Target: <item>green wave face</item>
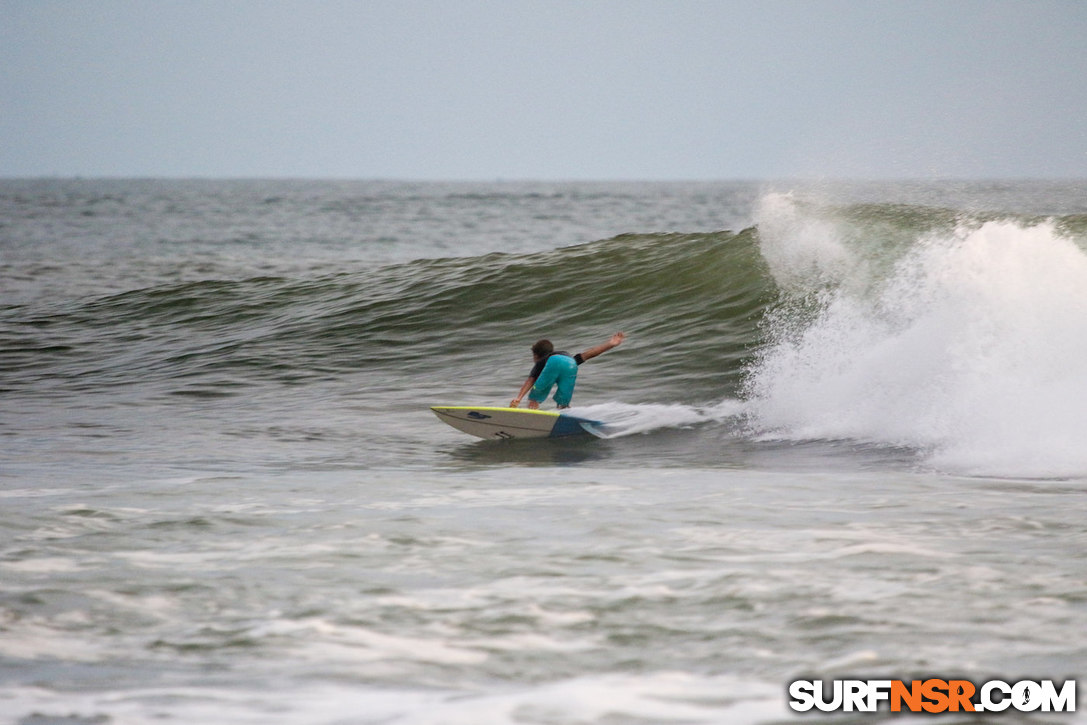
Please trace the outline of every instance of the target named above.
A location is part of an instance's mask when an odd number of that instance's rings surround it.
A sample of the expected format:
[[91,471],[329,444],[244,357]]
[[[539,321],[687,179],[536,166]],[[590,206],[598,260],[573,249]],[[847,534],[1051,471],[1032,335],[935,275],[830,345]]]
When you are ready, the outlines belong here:
[[[759,340],[759,321],[774,296],[774,285],[760,259],[753,229],[740,233],[632,235],[536,254],[421,260],[308,279],[272,277],[165,285],[108,296],[41,315],[30,324],[65,342],[22,366],[27,377],[50,378],[62,386],[122,385],[207,376],[231,380],[236,386],[288,383],[360,373],[397,377],[475,374],[485,379],[486,369],[507,365],[506,376],[530,363],[528,348],[539,337],[549,337],[561,346],[579,351],[622,328],[631,335],[631,347],[643,346],[643,355],[628,355],[620,372],[601,367],[600,385],[641,388],[665,380],[672,396],[687,385],[704,386],[708,394],[737,383],[744,363]],[[28,351],[43,349],[24,336],[20,344]]]
[[784,195],[767,195],[759,207],[756,226],[737,232],[634,234],[538,253],[421,260],[368,267],[359,263],[336,274],[292,277],[276,276],[160,285],[38,311],[4,353],[12,387],[47,382],[59,390],[149,383],[167,389],[190,384],[229,396],[253,387],[362,376],[366,385],[408,391],[424,380],[438,388],[451,379],[483,396],[508,396],[530,368],[529,345],[542,336],[575,353],[619,330],[628,332],[628,341],[610,364],[595,364],[584,384],[599,397],[655,402],[695,402],[765,394],[766,367],[774,352],[800,345],[833,305],[849,301],[868,319],[893,318],[887,291],[925,281],[926,272],[916,260],[928,247],[958,243],[989,224],[1006,224],[1018,230],[1049,223],[1054,235],[1082,245],[1083,219],[1079,215],[1046,220],[1005,215],[970,215],[945,209],[888,204],[821,206]]

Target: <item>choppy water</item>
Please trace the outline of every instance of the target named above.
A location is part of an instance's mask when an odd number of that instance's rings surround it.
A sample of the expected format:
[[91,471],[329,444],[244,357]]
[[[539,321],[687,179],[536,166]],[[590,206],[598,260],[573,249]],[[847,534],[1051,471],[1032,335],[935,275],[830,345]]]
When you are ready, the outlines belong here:
[[[798,676],[1072,678],[1087,664],[1087,444],[1087,185],[1073,182],[812,185],[756,184],[404,184],[387,182],[127,181],[0,181],[0,721],[29,725],[101,723],[764,723],[791,720],[784,687]],[[475,441],[441,424],[426,408],[437,403],[505,404],[528,372],[530,342],[547,335],[568,350],[589,347],[622,328],[629,341],[583,367],[574,404],[618,429],[616,437],[517,443]]]

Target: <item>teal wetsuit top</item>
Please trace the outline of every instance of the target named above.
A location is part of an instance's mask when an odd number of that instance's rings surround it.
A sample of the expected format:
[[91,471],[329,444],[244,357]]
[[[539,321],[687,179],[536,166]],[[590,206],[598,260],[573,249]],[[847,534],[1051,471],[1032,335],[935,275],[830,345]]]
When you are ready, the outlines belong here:
[[540,403],[547,399],[552,387],[556,387],[554,399],[558,407],[569,407],[576,382],[578,366],[584,361],[580,353],[572,356],[559,350],[536,362],[529,375],[535,382],[528,396],[530,400]]

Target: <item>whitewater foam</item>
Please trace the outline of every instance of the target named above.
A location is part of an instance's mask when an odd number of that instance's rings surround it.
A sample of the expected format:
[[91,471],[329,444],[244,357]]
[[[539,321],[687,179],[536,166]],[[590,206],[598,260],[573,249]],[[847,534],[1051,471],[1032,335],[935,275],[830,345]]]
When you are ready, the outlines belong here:
[[[1087,311],[1087,254],[1048,222],[1029,226],[1016,221],[965,222],[952,233],[921,237],[886,277],[859,284],[840,284],[822,297],[817,315],[797,325],[787,302],[772,325],[772,343],[754,367],[748,385],[752,418],[760,428],[797,439],[848,438],[919,449],[929,465],[955,473],[1038,477],[1087,475]],[[797,234],[799,210],[782,197],[762,209],[771,214],[785,208],[790,223],[759,225],[767,262],[772,266],[809,256],[826,261],[810,268],[807,289],[826,283],[823,269],[838,264],[843,247],[827,247],[807,234]],[[804,282],[793,267],[774,270],[796,288]],[[859,274],[859,268],[846,263],[843,268]]]

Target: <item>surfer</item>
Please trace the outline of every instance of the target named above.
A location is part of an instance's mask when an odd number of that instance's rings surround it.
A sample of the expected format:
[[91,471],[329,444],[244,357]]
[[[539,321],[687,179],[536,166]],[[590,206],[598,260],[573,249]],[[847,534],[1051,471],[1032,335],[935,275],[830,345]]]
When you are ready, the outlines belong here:
[[565,351],[555,351],[552,343],[545,339],[537,341],[532,347],[534,366],[516,397],[510,403],[510,408],[517,408],[525,394],[529,395],[528,409],[538,409],[540,405],[548,396],[553,386],[558,386],[553,397],[559,409],[569,407],[576,382],[578,366],[585,361],[597,356],[621,344],[625,338],[624,332],[617,332],[608,341],[572,356]]

